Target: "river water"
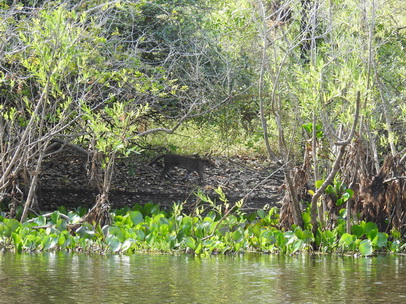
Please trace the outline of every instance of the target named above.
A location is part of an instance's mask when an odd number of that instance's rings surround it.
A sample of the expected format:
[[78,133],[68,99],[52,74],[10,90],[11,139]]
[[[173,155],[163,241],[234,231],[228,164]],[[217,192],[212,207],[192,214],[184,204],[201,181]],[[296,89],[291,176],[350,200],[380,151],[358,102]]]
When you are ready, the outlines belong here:
[[61,253],[21,254],[0,253],[0,303],[406,303],[406,256],[351,257],[322,255],[300,255],[296,256],[266,255],[217,256],[200,258],[188,255],[162,255],[136,254],[127,256],[113,255],[94,255]]

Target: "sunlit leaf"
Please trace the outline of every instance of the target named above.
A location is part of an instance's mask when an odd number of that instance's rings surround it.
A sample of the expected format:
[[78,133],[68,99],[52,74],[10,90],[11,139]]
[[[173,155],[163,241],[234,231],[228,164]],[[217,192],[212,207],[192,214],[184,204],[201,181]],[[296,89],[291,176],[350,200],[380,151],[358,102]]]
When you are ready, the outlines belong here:
[[46,225],[46,218],[42,215],[40,216],[38,216],[34,221],[38,226],[42,226]]
[[344,233],[340,239],[339,244],[342,245],[349,247],[351,245],[355,242],[357,236],[346,233]]
[[362,255],[366,256],[371,255],[373,251],[373,247],[371,242],[368,238],[367,240],[362,240],[359,246],[359,250]]
[[142,216],[141,212],[137,211],[131,211],[130,213],[130,217],[132,222],[135,226],[142,222],[143,218],[143,214]]
[[60,214],[59,211],[56,211],[51,214],[51,219],[54,224],[56,224],[60,218]]
[[372,243],[378,248],[386,247],[388,242],[388,235],[385,233],[378,232],[376,236],[373,240]]
[[370,230],[367,234],[367,238],[372,241],[373,240],[374,240],[378,233],[378,230],[377,229],[374,229]]
[[378,229],[377,225],[373,222],[367,222],[365,225],[365,230],[367,234],[372,230],[378,230]]
[[299,239],[297,239],[293,242],[292,251],[291,253],[294,253],[300,250],[301,249],[303,245],[303,241]]
[[112,251],[115,252],[119,251],[121,247],[121,243],[115,236],[111,235],[106,239],[107,243]]
[[189,247],[189,248],[194,250],[196,246],[196,242],[193,237],[186,237],[184,240],[187,247]]
[[132,245],[134,242],[135,241],[131,239],[127,239],[122,245],[120,250],[123,252],[127,251]]
[[[320,188],[324,182],[324,180],[317,180],[315,183],[315,185],[316,189]],[[327,190],[326,188],[326,193],[328,193]]]

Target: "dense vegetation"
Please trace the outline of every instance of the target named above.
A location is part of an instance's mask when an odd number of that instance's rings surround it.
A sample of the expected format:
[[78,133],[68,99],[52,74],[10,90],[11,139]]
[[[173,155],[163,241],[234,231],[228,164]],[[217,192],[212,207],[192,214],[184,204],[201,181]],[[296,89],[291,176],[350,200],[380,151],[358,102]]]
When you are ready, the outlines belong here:
[[[406,104],[405,83],[406,13],[402,1],[355,0],[333,1],[293,0],[232,0],[70,1],[25,0],[21,1],[1,1],[0,6],[0,198],[2,207],[0,233],[2,249],[14,245],[17,251],[63,247],[71,250],[96,244],[102,248],[107,244],[112,251],[152,249],[165,250],[188,249],[198,252],[251,250],[292,252],[309,248],[359,250],[365,254],[381,248],[400,249],[399,242],[406,232],[405,149]],[[158,146],[172,151],[192,153],[206,151],[216,154],[246,153],[267,156],[284,171],[286,193],[276,221],[272,223],[275,211],[258,211],[255,218],[230,213],[224,218],[220,212],[195,217],[174,212],[169,215],[143,213],[139,210],[121,211],[111,217],[108,197],[116,158],[149,153]],[[35,230],[30,227],[46,225],[45,216],[36,217],[35,224],[27,221],[38,206],[36,191],[44,160],[67,146],[88,155],[89,178],[95,182],[99,191],[93,209],[80,216],[80,220],[62,220],[57,212],[52,214],[50,228]],[[73,236],[65,230],[65,225],[77,225]],[[186,134],[193,140],[178,140]],[[123,234],[124,226],[130,235]]]
[[[0,249],[18,252],[34,252],[58,250],[76,252],[124,253],[139,252],[185,252],[200,255],[253,252],[293,254],[297,252],[313,252],[312,243],[316,243],[321,252],[352,254],[356,252],[366,256],[376,252],[399,252],[406,246],[401,244],[400,240],[393,237],[389,241],[388,234],[379,232],[376,223],[362,221],[358,224],[352,226],[352,235],[345,232],[345,220],[342,216],[334,230],[319,231],[314,238],[310,228],[310,212],[304,212],[305,230],[292,226],[293,230],[284,232],[277,228],[279,223],[279,212],[275,207],[268,210],[261,209],[252,214],[245,214],[239,210],[241,202],[230,208],[221,189],[216,189],[222,204],[217,205],[207,197],[201,196],[208,203],[205,208],[196,209],[194,215],[183,214],[183,204],[175,204],[169,213],[162,210],[156,204],[137,205],[112,212],[113,223],[102,227],[84,223],[76,225],[87,210],[80,209],[75,212],[69,211],[68,216],[56,211],[50,214],[40,216],[22,224],[14,219],[2,219],[3,223],[0,227]],[[234,214],[228,214],[231,209]],[[65,212],[64,207],[59,210]]]

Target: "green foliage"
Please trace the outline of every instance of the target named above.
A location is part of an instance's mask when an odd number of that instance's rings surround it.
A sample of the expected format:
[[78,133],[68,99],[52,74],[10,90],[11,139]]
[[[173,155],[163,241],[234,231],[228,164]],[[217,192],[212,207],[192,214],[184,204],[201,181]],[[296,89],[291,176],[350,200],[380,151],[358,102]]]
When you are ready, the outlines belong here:
[[[78,223],[80,216],[72,211],[68,213],[68,222],[58,210],[51,214],[39,216],[23,224],[14,219],[0,218],[0,248],[17,252],[28,251],[52,251],[57,250],[74,251],[127,253],[146,251],[177,252],[177,251],[193,253],[197,255],[208,255],[217,253],[242,252],[250,251],[292,254],[311,250],[314,243],[324,252],[358,252],[362,255],[368,256],[377,251],[387,250],[393,252],[399,252],[404,248],[399,239],[400,235],[394,230],[390,242],[388,234],[379,232],[376,224],[372,222],[361,222],[352,226],[351,234],[345,232],[345,222],[341,223],[333,230],[318,230],[315,236],[311,233],[311,224],[307,230],[296,226],[290,231],[279,230],[279,212],[277,208],[261,209],[251,215],[247,215],[240,210],[242,206],[240,201],[231,208],[222,188],[215,190],[220,203],[199,191],[197,195],[207,205],[193,216],[183,213],[183,203],[175,204],[170,212],[162,210],[158,205],[151,203],[118,209],[111,214],[113,219],[112,224],[101,227],[83,223],[71,234],[67,229],[68,225]],[[309,213],[308,209],[303,216]]]
[[[352,189],[348,189],[346,185],[341,182],[337,180],[334,180],[333,185],[328,185],[325,190],[325,193],[328,194],[335,203],[337,206],[341,206],[350,199],[354,196],[354,192]],[[324,182],[324,180],[319,180],[315,182],[316,189],[317,188],[319,188]]]
[[[311,123],[306,123],[308,124],[303,124],[302,127],[307,131],[309,136],[311,137],[313,132],[313,124]],[[323,137],[322,125],[320,124],[316,124],[316,138],[320,139],[321,138]]]
[[237,213],[219,216],[221,211],[215,206],[205,215],[190,216],[183,213],[181,204],[175,204],[171,213],[161,211],[158,205],[150,203],[144,206],[136,205],[131,209],[125,208],[113,212],[113,222],[111,226],[95,227],[87,223],[82,223],[80,227],[75,230],[73,235],[67,231],[67,225],[75,222],[78,215],[70,212],[69,224],[63,219],[57,210],[48,217],[40,216],[27,223],[22,224],[13,219],[0,218],[0,248],[17,252],[28,251],[71,251],[128,253],[141,251],[188,252],[200,255],[207,255],[216,253],[241,252],[251,251],[292,254],[311,250],[313,242],[317,244],[322,252],[358,252],[362,255],[368,256],[377,251],[388,250],[392,252],[400,252],[403,247],[399,239],[389,242],[389,236],[385,233],[379,232],[375,224],[371,222],[363,222],[353,226],[352,234],[342,233],[339,225],[335,230],[318,231],[315,238],[310,230],[303,230],[297,227],[292,231],[282,231],[277,228],[278,222],[278,215],[276,207],[269,210],[258,210],[255,217],[251,220],[247,220],[248,217]]

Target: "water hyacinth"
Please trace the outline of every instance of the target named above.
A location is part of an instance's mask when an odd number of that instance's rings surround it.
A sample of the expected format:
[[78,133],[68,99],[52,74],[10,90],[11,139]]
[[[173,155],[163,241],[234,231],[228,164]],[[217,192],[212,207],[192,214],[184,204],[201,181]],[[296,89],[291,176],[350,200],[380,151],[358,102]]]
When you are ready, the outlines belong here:
[[112,224],[101,227],[84,222],[77,225],[81,218],[78,212],[68,212],[66,217],[58,211],[34,218],[22,224],[15,219],[0,218],[0,249],[17,252],[65,251],[80,252],[123,253],[127,254],[137,252],[182,252],[203,255],[250,252],[278,253],[289,254],[312,251],[312,245],[315,241],[322,252],[351,253],[358,252],[362,255],[368,256],[377,251],[397,252],[405,248],[399,240],[390,241],[388,234],[380,232],[373,222],[362,222],[353,226],[351,234],[344,232],[343,223],[339,224],[334,230],[319,230],[315,237],[310,228],[303,230],[297,226],[291,231],[278,230],[278,209],[274,207],[268,210],[259,210],[254,214],[245,214],[238,208],[231,208],[234,212],[225,213],[219,208],[207,208],[194,216],[183,213],[183,204],[175,204],[170,212],[164,211],[157,205],[150,203],[143,206],[136,205],[111,212]]

